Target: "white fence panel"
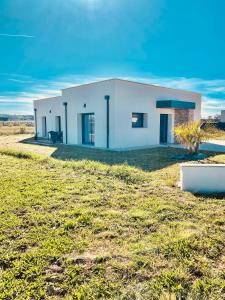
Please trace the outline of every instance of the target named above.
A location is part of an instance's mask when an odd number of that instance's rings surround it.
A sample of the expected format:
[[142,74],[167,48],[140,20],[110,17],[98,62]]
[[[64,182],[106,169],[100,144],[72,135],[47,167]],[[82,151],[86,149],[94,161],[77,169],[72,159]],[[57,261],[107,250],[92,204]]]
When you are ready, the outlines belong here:
[[199,164],[185,163],[181,165],[181,189],[185,191],[189,191],[195,193],[225,193],[225,164]]

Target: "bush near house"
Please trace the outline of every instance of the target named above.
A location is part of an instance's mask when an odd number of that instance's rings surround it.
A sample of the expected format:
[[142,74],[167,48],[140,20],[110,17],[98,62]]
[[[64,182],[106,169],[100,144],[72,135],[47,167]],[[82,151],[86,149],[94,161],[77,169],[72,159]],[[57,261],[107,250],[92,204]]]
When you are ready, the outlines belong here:
[[[225,223],[224,219],[225,197],[201,197],[180,191],[175,185],[179,172],[178,166],[168,160],[168,167],[163,166],[157,170],[148,172],[126,165],[108,165],[92,161],[79,161],[67,162],[28,153],[11,150],[0,150],[0,230],[0,299],[123,299],[167,299],[220,300],[225,298]],[[212,157],[212,161],[225,162],[225,154]],[[167,149],[162,149],[163,157],[165,164]],[[153,150],[148,150],[150,157]]]
[[201,127],[201,123],[197,121],[198,122],[191,122],[183,124],[180,124],[174,128],[174,132],[175,134],[176,140],[186,147],[188,150],[190,155],[197,154],[199,151],[200,144],[214,137],[217,137],[221,135],[221,134],[220,130],[219,130],[211,124],[208,124],[203,127]]

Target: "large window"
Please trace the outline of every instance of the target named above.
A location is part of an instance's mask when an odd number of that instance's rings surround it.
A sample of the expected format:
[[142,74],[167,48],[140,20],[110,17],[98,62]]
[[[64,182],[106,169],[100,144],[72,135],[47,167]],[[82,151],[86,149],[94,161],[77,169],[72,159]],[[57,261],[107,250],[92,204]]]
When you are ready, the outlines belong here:
[[147,127],[145,123],[146,123],[146,119],[145,121],[146,118],[145,115],[147,114],[141,113],[132,113],[132,128],[142,128]]

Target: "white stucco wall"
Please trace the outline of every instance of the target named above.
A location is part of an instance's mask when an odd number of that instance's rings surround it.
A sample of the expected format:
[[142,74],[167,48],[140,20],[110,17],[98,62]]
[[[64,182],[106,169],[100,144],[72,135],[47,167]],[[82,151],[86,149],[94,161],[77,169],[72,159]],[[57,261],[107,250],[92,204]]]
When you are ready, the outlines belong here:
[[[115,138],[113,129],[115,126],[115,112],[114,107],[115,103],[114,99],[115,87],[115,81],[110,80],[99,82],[92,84],[88,84],[66,89],[62,91],[62,96],[64,100],[68,103],[68,144],[81,144],[81,119],[80,114],[85,113],[95,113],[95,147],[106,147],[106,138],[107,134],[106,129],[106,100],[104,99],[105,95],[110,95],[110,146],[112,149],[115,145]],[[86,104],[86,107],[83,105]]]
[[[156,100],[183,100],[197,103],[194,115],[195,120],[200,119],[201,109],[201,98],[200,94],[172,89],[165,88],[143,84],[116,79],[112,79],[65,89],[61,92],[63,96],[34,101],[34,108],[37,108],[37,120],[38,136],[42,136],[42,117],[46,115],[47,123],[47,131],[56,130],[55,116],[61,116],[64,141],[65,143],[65,114],[63,102],[67,102],[68,120],[68,144],[82,144],[81,133],[81,113],[95,113],[95,146],[105,148],[107,139],[106,124],[106,104],[105,95],[110,95],[110,129],[109,140],[110,148],[118,148],[141,147],[155,145],[159,144],[160,132],[160,113],[169,114],[169,119],[168,142],[173,142],[173,135],[171,130],[174,123],[174,109],[156,109]],[[132,128],[132,112],[147,114],[147,128]]]
[[185,163],[187,164],[181,164],[181,186],[182,190],[188,191],[196,193],[225,193],[225,180],[220,180],[225,178],[225,165],[221,164],[191,164]]
[[56,126],[55,117],[57,116],[61,116],[62,124],[62,130],[65,122],[64,119],[64,110],[63,103],[62,105],[63,100],[61,96],[57,97],[48,98],[41,100],[35,100],[34,102],[34,106],[37,110],[37,129],[38,137],[42,137],[42,117],[46,116],[47,126],[47,132],[51,131],[56,131]]
[[[156,100],[181,100],[196,103],[196,108],[194,112],[194,120],[200,120],[201,114],[201,96],[200,94],[179,90],[166,88],[143,84],[120,80],[116,80],[115,97],[115,107],[117,120],[115,128],[115,135],[117,138],[116,148],[121,148],[147,146],[159,144],[160,134],[160,114],[169,114],[171,117],[171,126],[173,129],[174,119],[174,109],[156,109]],[[147,128],[132,128],[132,124],[131,120],[132,112],[148,113],[148,124]],[[173,136],[170,129],[170,132],[169,142],[173,142]]]

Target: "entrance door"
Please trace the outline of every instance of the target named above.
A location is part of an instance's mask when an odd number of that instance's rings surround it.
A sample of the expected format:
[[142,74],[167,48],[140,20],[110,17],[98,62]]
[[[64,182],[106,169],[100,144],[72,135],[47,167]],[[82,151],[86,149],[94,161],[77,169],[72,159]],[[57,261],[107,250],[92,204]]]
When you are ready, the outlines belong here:
[[94,145],[95,141],[95,117],[94,113],[90,113],[86,114],[82,114],[82,143],[88,145]]
[[56,130],[57,132],[61,132],[61,116],[56,116]]
[[165,144],[168,142],[168,114],[160,114],[160,143]]
[[43,118],[42,116],[42,137],[47,137],[47,123],[45,115]]

